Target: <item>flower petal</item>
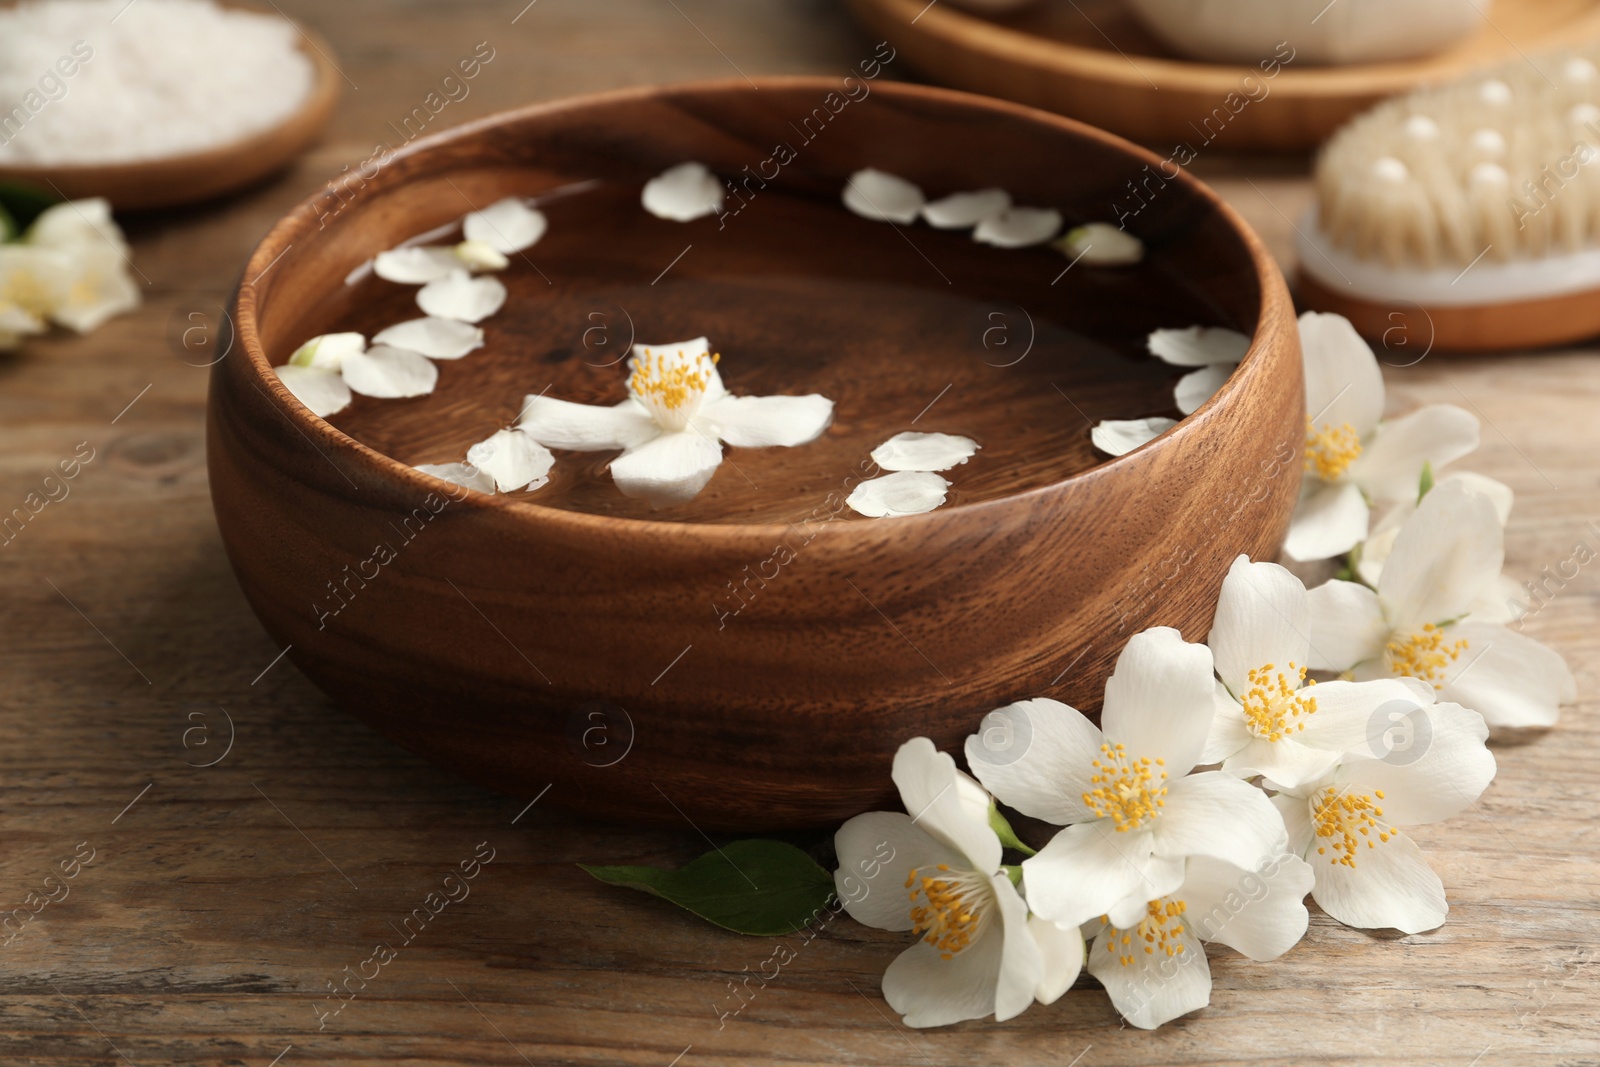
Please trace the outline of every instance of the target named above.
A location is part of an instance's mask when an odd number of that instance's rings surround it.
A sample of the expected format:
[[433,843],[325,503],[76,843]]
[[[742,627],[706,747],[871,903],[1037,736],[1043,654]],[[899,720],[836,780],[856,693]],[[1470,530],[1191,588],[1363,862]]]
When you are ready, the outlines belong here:
[[1376,428],[1383,414],[1385,395],[1381,371],[1370,348],[1346,319],[1338,315],[1307,312],[1300,317],[1299,326],[1306,380],[1306,411],[1314,427],[1350,425],[1363,440]]
[[1075,263],[1080,262],[1087,266],[1124,266],[1136,264],[1144,257],[1144,243],[1120,227],[1100,222],[1095,222],[1074,227],[1052,244]]
[[1078,927],[1068,924],[1057,924],[1033,915],[1027,921],[1027,926],[1041,952],[1043,967],[1042,976],[1033,995],[1040,1004],[1052,1004],[1073,985],[1083,968],[1085,952],[1085,941]]
[[1327,559],[1342,555],[1363,541],[1367,535],[1370,511],[1360,489],[1352,482],[1324,483],[1308,478],[1303,489],[1285,541],[1284,552],[1292,559],[1303,562]]
[[508,493],[524,489],[538,489],[548,481],[548,473],[554,463],[554,457],[547,448],[520,429],[503,429],[468,449],[467,462],[492,477],[499,492]]
[[938,841],[917,826],[908,815],[897,812],[869,812],[846,821],[835,834],[835,848],[840,866],[835,873],[836,892],[854,920],[878,929],[899,931],[912,930],[913,924],[904,884],[908,872],[917,868],[942,864],[959,869],[967,862],[959,852]]
[[1263,858],[1280,849],[1286,835],[1283,820],[1262,789],[1221,772],[1201,772],[1169,780],[1165,806],[1152,826],[1152,846],[1156,856],[1178,859],[1193,856],[1207,856],[1250,869],[1257,867]]
[[1502,528],[1491,501],[1459,484],[1440,484],[1427,494],[1398,534],[1382,572],[1378,593],[1392,628],[1409,633],[1428,623],[1441,623],[1464,616],[1501,573],[1504,557]]
[[338,372],[326,369],[290,364],[273,368],[280,379],[293,395],[315,415],[325,418],[347,408],[353,399],[350,389]]
[[1036,855],[1022,862],[1029,906],[1037,914],[1052,921],[1076,925],[1110,912],[1118,904],[1126,899],[1153,900],[1171,893],[1181,885],[1184,867],[1180,859],[1154,857],[1150,852],[1150,835],[1141,831],[1117,833],[1109,819],[1075,824],[1062,830]]
[[401,284],[421,285],[446,277],[454,271],[461,269],[462,265],[453,248],[438,246],[412,246],[380,252],[375,258],[372,270],[379,278]]
[[1134,635],[1125,646],[1105,687],[1101,727],[1109,744],[1125,744],[1129,758],[1164,759],[1166,772],[1174,777],[1184,774],[1198,762],[1210,729],[1214,705],[1213,658],[1208,646],[1185,642],[1178,630],[1159,626]]
[[1219,681],[1215,685],[1213,719],[1199,761],[1200,765],[1218,764],[1240,752],[1255,739],[1246,725],[1241,704],[1230,695],[1224,685]]
[[644,409],[630,398],[614,406],[581,404],[540,395],[525,397],[523,412],[516,426],[547,447],[581,451],[602,451],[614,449],[635,449],[662,433]]
[[1096,815],[1081,801],[1103,742],[1101,731],[1078,710],[1049,698],[1037,698],[1012,704],[989,713],[965,743],[966,762],[978,779],[1003,803],[1031,817],[1059,826],[1093,819]]
[[1277,563],[1252,562],[1243,553],[1234,560],[1223,582],[1208,642],[1214,657],[1216,672],[1236,697],[1242,698],[1251,687],[1249,672],[1270,665],[1293,682],[1294,667],[1307,667],[1311,640],[1311,616],[1306,589],[1300,580]]
[[[1303,719],[1304,727],[1295,734],[1295,741],[1303,745],[1351,758],[1389,750],[1372,748],[1373,743],[1391,729],[1396,714],[1403,716],[1432,705],[1435,697],[1431,686],[1410,678],[1379,678],[1360,682],[1339,680],[1319,683],[1307,691],[1316,701],[1316,712]],[[1266,774],[1275,784],[1293,788],[1311,780],[1291,782],[1286,779]]]
[[967,462],[981,447],[968,437],[939,433],[924,433],[908,431],[897,434],[872,451],[871,458],[881,468],[887,471],[945,471]]
[[1475,450],[1479,442],[1479,421],[1474,415],[1455,405],[1437,404],[1423,407],[1403,417],[1383,422],[1363,445],[1362,453],[1349,468],[1347,477],[1361,486],[1373,501],[1415,501],[1424,465],[1429,463],[1435,471],[1445,464]]
[[834,406],[832,401],[818,394],[798,396],[782,395],[758,397],[725,394],[703,405],[695,420],[711,434],[735,447],[797,446],[815,440],[832,422]]
[[914,471],[902,471],[863,481],[851,492],[846,501],[847,505],[858,513],[871,518],[894,517],[926,513],[944,504],[950,483],[937,473]]
[[843,205],[852,212],[864,218],[901,223],[911,223],[917,218],[926,199],[919,187],[903,178],[871,168],[855,171],[847,180],[842,196]]
[[1339,768],[1334,782],[1362,795],[1372,795],[1383,812],[1382,821],[1390,825],[1411,826],[1441,821],[1465,811],[1482,794],[1496,774],[1496,761],[1485,743],[1489,731],[1481,716],[1454,703],[1415,707],[1405,725],[1410,736],[1404,746],[1396,745],[1385,758],[1351,760]]
[[417,292],[417,304],[426,315],[472,323],[476,323],[498,311],[504,303],[507,293],[505,286],[497,279],[490,277],[472,277],[464,270],[457,268],[444,277],[429,282]]
[[1260,776],[1286,788],[1294,788],[1323,777],[1334,767],[1342,753],[1308,746],[1291,737],[1283,737],[1276,741],[1252,737],[1250,743],[1222,763],[1222,772],[1242,780]]
[[368,396],[385,398],[412,397],[432,393],[437,381],[438,370],[435,364],[417,353],[379,344],[363,352],[349,354],[341,361],[341,372],[345,382],[354,392]]
[[68,255],[69,282],[61,300],[50,310],[50,319],[81,334],[93,331],[109,319],[138,307],[141,301],[140,287],[129,277],[125,254],[110,244],[87,244]]
[[467,241],[482,242],[503,255],[520,252],[536,243],[545,234],[548,223],[543,213],[529,206],[522,198],[506,197],[481,210],[467,214],[462,220],[463,235]]
[[1004,1022],[1021,1014],[1034,1003],[1037,993],[1046,980],[1044,950],[1030,926],[1027,906],[1005,872],[1000,872],[991,878],[996,913],[994,917],[1003,924],[1000,929],[987,931],[983,936],[987,939],[1002,933],[1004,938],[996,990],[994,1012],[997,1022]]
[[1446,670],[1439,697],[1463,705],[1482,715],[1492,728],[1549,727],[1559,719],[1559,705],[1577,700],[1576,682],[1565,660],[1558,652],[1528,636],[1497,625],[1468,621],[1446,629],[1446,642],[1466,638],[1468,646]]
[[942,229],[963,229],[973,227],[985,219],[1001,213],[1011,206],[1011,197],[1004,189],[988,188],[983,190],[954,193],[939,200],[926,203],[921,208],[922,217],[932,226]]
[[507,269],[510,261],[505,255],[486,242],[479,240],[465,240],[454,246],[453,251],[459,261],[472,272],[497,271]]
[[659,218],[680,222],[686,222],[720,212],[724,201],[723,184],[704,164],[690,161],[673,166],[648,181],[643,188],[641,203],[649,213]]
[[1247,335],[1227,328],[1194,326],[1184,329],[1159,329],[1152,332],[1146,341],[1149,352],[1169,364],[1185,367],[1202,367],[1216,365],[1239,364],[1250,346],[1250,339]]
[[690,368],[705,376],[705,384],[702,393],[702,407],[725,395],[726,390],[716,366],[715,360],[703,360],[699,357],[712,355],[708,338],[702,336],[684,341],[664,344],[649,344],[637,343],[632,346],[629,365],[630,371],[642,361],[666,360],[669,366],[675,365]]
[[[1097,938],[1087,952],[1086,968],[1105,988],[1115,1008],[1129,1024],[1142,1029],[1151,1030],[1185,1014],[1204,1008],[1210,1003],[1212,979],[1203,947],[1187,928],[1168,943],[1176,950],[1170,957],[1163,952],[1119,951],[1120,946],[1112,943],[1109,930]],[[1177,945],[1183,945],[1183,952],[1176,952]],[[1122,960],[1129,957],[1132,961],[1124,965]]]
[[1425,861],[1414,842],[1401,831],[1389,831],[1389,841],[1357,852],[1354,868],[1329,859],[1333,851],[1325,855],[1307,854],[1317,879],[1312,898],[1336,921],[1361,929],[1393,928],[1408,934],[1435,929],[1445,921],[1448,909],[1442,882]]
[[1276,959],[1301,940],[1307,930],[1309,917],[1303,901],[1315,883],[1314,871],[1302,858],[1282,851],[1251,870],[1203,857],[1189,860],[1184,886],[1179,892],[1186,905],[1185,917],[1201,939],[1227,945],[1259,963]]
[[[1314,835],[1309,802],[1304,795],[1281,792],[1270,799],[1284,821],[1287,838],[1286,850],[1303,858],[1308,852],[1308,847]],[[1309,793],[1310,789],[1302,791]]]
[[457,359],[483,346],[484,334],[482,329],[466,322],[436,317],[424,317],[406,321],[384,329],[373,337],[373,343],[409,350],[432,359]]
[[979,222],[973,233],[973,241],[1004,248],[1021,248],[1045,243],[1057,235],[1062,224],[1062,214],[1054,209],[1022,207],[1012,207],[997,215],[986,218]]
[[1358,583],[1340,580],[1331,580],[1308,591],[1307,598],[1311,621],[1310,666],[1315,670],[1347,671],[1359,663],[1381,656],[1390,631],[1377,593]]
[[130,249],[121,230],[114,220],[110,202],[98,197],[53,204],[45,209],[29,226],[24,239],[26,244],[34,247],[55,249],[71,253],[87,248],[107,248],[125,255]]
[[496,490],[494,479],[488,474],[468,463],[418,464],[414,469],[453,484],[476,491],[492,495]]
[[340,369],[345,358],[350,355],[362,353],[367,349],[365,336],[354,331],[316,336],[305,342],[294,351],[287,362],[294,365],[336,371]]
[[975,814],[963,801],[958,782],[964,776],[957,770],[952,756],[937,750],[928,738],[918,737],[904,743],[897,751],[893,764],[892,777],[912,821],[937,840],[961,853],[966,858],[963,866],[988,874],[1000,869],[1002,853],[1000,842],[988,822],[986,805],[981,814]]
[[1177,424],[1175,420],[1163,416],[1128,420],[1103,420],[1091,429],[1091,441],[1095,448],[1112,456],[1120,456],[1128,453],[1159,436]]
[[1177,409],[1185,415],[1192,414],[1215,394],[1231,376],[1237,365],[1231,364],[1218,364],[1201,368],[1183,376],[1175,387],[1174,396]]
[[717,441],[690,430],[682,432],[665,433],[625,452],[611,462],[610,469],[617,488],[625,495],[644,499],[657,508],[690,500],[704,488],[722,460],[722,448]]

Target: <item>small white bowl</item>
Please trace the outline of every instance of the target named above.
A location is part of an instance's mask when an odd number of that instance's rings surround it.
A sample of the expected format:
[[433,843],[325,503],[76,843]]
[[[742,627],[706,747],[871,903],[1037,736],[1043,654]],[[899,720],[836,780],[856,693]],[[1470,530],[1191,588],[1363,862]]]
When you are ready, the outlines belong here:
[[1487,13],[1487,0],[1272,0],[1128,0],[1133,11],[1161,42],[1181,55],[1200,60],[1253,63],[1276,57],[1281,45],[1293,49],[1293,63],[1342,65],[1400,60],[1435,54],[1475,32]]

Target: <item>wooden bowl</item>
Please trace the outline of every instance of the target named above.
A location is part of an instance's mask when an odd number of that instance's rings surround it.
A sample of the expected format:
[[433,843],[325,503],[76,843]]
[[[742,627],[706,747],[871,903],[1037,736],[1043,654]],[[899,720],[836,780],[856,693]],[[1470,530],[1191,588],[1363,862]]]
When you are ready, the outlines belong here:
[[118,212],[157,209],[199,202],[247,187],[290,164],[312,144],[329,122],[340,94],[343,76],[332,59],[329,45],[313,31],[299,24],[302,50],[314,66],[314,81],[303,105],[279,123],[233,143],[191,153],[131,162],[27,166],[0,164],[0,179],[22,182],[53,191],[69,201],[104,196]]
[[1263,54],[1257,64],[1204,63],[1176,57],[1139,22],[1126,0],[1050,0],[1018,12],[988,17],[928,0],[849,0],[850,8],[871,33],[888,39],[903,61],[937,82],[1055,110],[1159,147],[1161,155],[1181,166],[1211,149],[1293,151],[1315,147],[1356,114],[1389,97],[1460,76],[1467,71],[1557,49],[1582,47],[1600,37],[1600,5],[1593,0],[1497,0],[1474,35],[1433,55],[1415,59],[1342,66],[1313,66],[1298,58],[1279,62],[1295,52],[1292,34],[1285,55]]
[[[1298,493],[1304,418],[1296,320],[1278,268],[1238,215],[1186,174],[1168,183],[1134,222],[1150,253],[1137,269],[1075,267],[1050,248],[1005,251],[977,245],[965,234],[863,221],[838,206],[846,175],[867,164],[914,178],[933,194],[1000,184],[1025,204],[1053,204],[1073,220],[1096,219],[1153,157],[1105,133],[1043,112],[942,90],[876,82],[802,141],[804,122],[843,99],[837,79],[774,78],[623,91],[520,110],[417,142],[341,198],[342,212],[309,200],[278,223],[250,258],[234,306],[238,345],[213,369],[207,455],[218,524],[242,588],[273,639],[336,702],[411,750],[505,792],[607,817],[741,830],[829,824],[889,800],[892,753],[915,734],[953,750],[994,706],[1045,693],[1093,710],[1124,639],[1153,624],[1204,638],[1225,569],[1239,552],[1274,558]],[[458,496],[410,465],[454,459],[515,416],[526,392],[611,403],[624,396],[619,358],[630,339],[660,342],[710,333],[731,390],[752,393],[821,391],[838,402],[835,424],[803,448],[734,450],[695,502],[652,514],[594,472],[609,456],[559,454],[551,486],[531,494]],[[373,254],[503,196],[569,191],[542,202],[550,232],[503,276],[512,296],[487,326],[488,347],[442,367],[437,392],[414,400],[363,400],[326,423],[297,403],[271,372],[304,338],[340,325],[367,331],[415,314],[410,288],[344,280]],[[1147,330],[1201,322],[1229,325],[1255,337],[1241,368],[1207,405],[1151,444],[1109,463],[1089,448],[1089,420],[1170,413],[1176,372],[1143,353]],[[951,502],[928,515],[882,520],[855,518],[841,505],[873,446],[911,427],[973,435],[984,450],[952,473]],[[728,176],[767,173],[736,214],[684,224],[652,218],[637,206],[645,180],[689,158]],[[797,150],[776,175],[765,163],[782,142]]]

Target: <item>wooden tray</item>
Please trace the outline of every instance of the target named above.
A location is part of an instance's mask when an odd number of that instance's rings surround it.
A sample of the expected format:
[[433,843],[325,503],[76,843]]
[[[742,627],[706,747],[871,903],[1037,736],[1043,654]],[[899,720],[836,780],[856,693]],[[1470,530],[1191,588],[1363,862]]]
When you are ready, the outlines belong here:
[[331,55],[331,48],[319,35],[299,24],[301,48],[314,67],[312,87],[302,105],[276,125],[229,144],[191,153],[132,162],[36,166],[0,165],[0,179],[22,181],[72,200],[105,196],[119,212],[170,207],[207,200],[245,187],[287,166],[313,143],[331,118],[344,79]]
[[[1595,0],[1496,0],[1479,34],[1439,55],[1422,60],[1344,67],[1286,66],[1266,84],[1271,90],[1232,114],[1222,104],[1231,92],[1244,96],[1240,79],[1256,70],[1245,66],[1204,64],[1174,58],[1158,44],[1120,0],[1049,0],[1013,16],[984,18],[934,0],[848,0],[856,15],[874,34],[889,40],[905,63],[938,82],[1057,111],[1130,138],[1166,147],[1186,144],[1198,154],[1212,144],[1231,149],[1299,150],[1315,147],[1347,119],[1381,99],[1473,68],[1560,47],[1578,47],[1600,37],[1600,3]],[[1215,110],[1229,121],[1207,122]]]

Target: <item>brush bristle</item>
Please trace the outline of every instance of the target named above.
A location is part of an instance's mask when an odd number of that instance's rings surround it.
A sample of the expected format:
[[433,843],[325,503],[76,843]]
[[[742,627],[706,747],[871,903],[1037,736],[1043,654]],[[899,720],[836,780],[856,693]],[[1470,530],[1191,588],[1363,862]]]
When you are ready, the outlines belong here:
[[1600,243],[1600,51],[1523,61],[1388,101],[1350,122],[1323,147],[1316,169],[1319,227],[1333,244],[1361,258],[1399,267],[1431,268],[1470,264],[1480,258],[1505,261],[1565,254]]

